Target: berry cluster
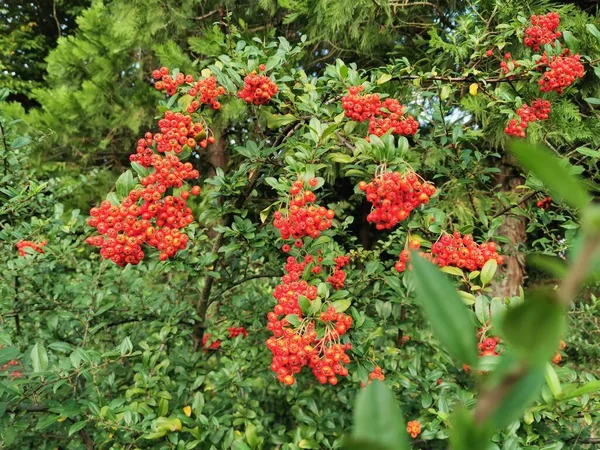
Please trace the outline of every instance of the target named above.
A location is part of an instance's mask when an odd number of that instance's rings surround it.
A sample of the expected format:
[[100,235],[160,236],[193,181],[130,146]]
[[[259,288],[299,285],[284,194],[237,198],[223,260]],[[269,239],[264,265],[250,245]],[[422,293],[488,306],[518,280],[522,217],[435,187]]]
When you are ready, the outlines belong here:
[[228,328],[229,336],[228,334],[229,339],[232,339],[242,334],[244,338],[248,336],[248,333],[244,326],[240,326],[242,327],[232,327]]
[[[402,251],[399,256],[399,260],[395,264],[395,270],[398,272],[403,272],[405,271],[410,260],[411,256],[410,250],[416,250],[420,248],[420,241],[416,240],[417,239],[412,239],[408,244],[408,248]],[[407,267],[412,268],[411,265]],[[403,338],[404,340],[404,335]]]
[[415,438],[416,440],[417,436],[421,433],[421,426],[419,422],[417,421],[408,421],[406,430],[414,440]]
[[[309,236],[313,238],[317,238],[321,232],[330,228],[335,214],[334,211],[314,203],[316,200],[316,195],[309,188],[305,188],[305,183],[300,180],[294,181],[290,190],[291,198],[286,216],[280,211],[274,212],[274,219],[273,226],[279,230],[283,240],[291,238],[296,239],[294,244],[298,249],[303,245],[301,238],[305,236]],[[308,181],[311,188],[317,185],[312,179]],[[289,245],[286,250],[289,251]]]
[[173,96],[177,92],[177,88],[186,82],[190,86],[187,91],[188,95],[194,98],[187,109],[187,113],[192,113],[199,109],[201,104],[205,104],[210,105],[212,109],[219,110],[221,105],[216,98],[225,93],[225,89],[221,86],[217,86],[217,79],[213,76],[206,77],[195,82],[193,75],[185,75],[179,72],[173,79],[169,74],[169,69],[163,66],[159,69],[153,71],[152,75],[155,80],[155,88],[158,90],[164,90],[169,96]]
[[38,253],[44,253],[43,247],[47,245],[48,242],[44,240],[37,244],[31,241],[24,240],[20,240],[16,245],[16,247],[20,256],[27,256],[26,248],[30,248]]
[[244,78],[244,85],[237,95],[247,103],[251,103],[255,105],[266,105],[278,91],[278,87],[268,76],[262,75],[258,75],[255,70],[253,71]]
[[373,134],[378,136],[382,136],[391,129],[392,134],[406,136],[411,136],[416,134],[419,128],[419,123],[411,116],[404,116],[404,107],[395,99],[386,99],[383,103],[378,115],[380,117],[374,117],[369,120],[369,134]]
[[565,341],[561,339],[559,343],[559,347],[558,350],[555,354],[552,359],[552,362],[557,365],[562,361],[562,356],[561,351],[565,349],[567,345]]
[[205,352],[209,350],[217,350],[219,349],[221,345],[221,341],[217,339],[211,341],[211,339],[210,339],[212,335],[208,333],[205,333],[202,338],[202,348],[203,346]]
[[385,381],[385,377],[380,366],[376,366],[373,370],[369,375],[369,379],[370,381],[375,380]]
[[374,206],[367,219],[370,223],[375,223],[378,230],[389,229],[393,227],[399,222],[408,218],[411,211],[421,205],[429,202],[431,196],[437,191],[434,185],[421,179],[415,172],[409,172],[404,176],[398,172],[386,172],[382,175],[376,176],[370,183],[360,182],[358,186],[360,190],[365,192],[367,200]]
[[193,77],[190,75],[185,75],[182,73],[178,73],[173,79],[169,74],[169,69],[164,66],[159,69],[152,71],[152,77],[156,80],[155,85],[156,90],[164,90],[169,96],[173,96],[176,92],[178,87],[185,82],[190,83],[193,81]]
[[497,346],[500,340],[498,337],[489,337],[484,339],[478,344],[479,356],[483,357],[486,356],[497,356],[499,355],[497,351]]
[[561,94],[565,88],[571,85],[575,80],[584,76],[584,67],[580,60],[580,54],[570,55],[568,48],[560,55],[555,55],[549,60],[547,54],[542,55],[542,59],[539,61],[538,66],[546,65],[546,69],[538,83],[542,92],[547,92],[554,91]]
[[[170,188],[181,188],[186,179],[196,179],[200,174],[188,163],[183,163],[174,155],[162,156],[158,154],[152,154],[151,165],[156,171],[141,180],[142,189],[133,189],[122,201],[120,206],[113,205],[108,201],[103,201],[100,206],[91,209],[88,224],[97,229],[99,236],[88,237],[86,241],[89,245],[101,247],[100,255],[121,266],[128,264],[137,264],[145,257],[140,245],[145,243],[160,250],[160,259],[164,260],[175,255],[178,251],[186,248],[189,237],[179,230],[193,222],[192,210],[185,204],[190,192],[185,191],[178,197],[170,195],[163,198],[164,193]],[[196,195],[201,191],[198,185],[191,189]]]
[[349,88],[349,93],[342,97],[342,107],[346,117],[354,121],[362,122],[371,118],[380,113],[381,103],[379,94],[368,94],[364,95],[359,93],[364,92],[364,87],[360,86],[356,87],[354,86]]
[[333,259],[336,265],[334,270],[332,274],[326,279],[326,282],[330,283],[334,289],[338,290],[344,287],[344,285],[346,278],[346,274],[343,269],[350,261],[350,257],[346,256],[340,256]]
[[526,47],[530,47],[536,52],[540,50],[540,46],[543,46],[547,44],[554,45],[554,40],[561,36],[561,32],[556,30],[560,24],[560,14],[553,12],[542,15],[531,15],[530,20],[531,26],[525,30],[524,43]]
[[510,53],[506,53],[504,56],[505,61],[501,61],[500,66],[504,74],[508,74],[511,70],[509,63],[512,63],[513,69],[513,70],[518,67],[519,67],[517,60],[513,60],[511,59],[512,57]]
[[221,104],[216,98],[225,93],[225,88],[217,85],[217,79],[213,76],[209,76],[196,82],[188,91],[188,95],[195,97],[187,108],[187,113],[192,113],[199,109],[202,104],[210,105],[213,110],[220,110]]
[[381,102],[379,94],[361,94],[364,90],[363,86],[354,86],[349,88],[349,93],[342,98],[342,106],[346,117],[352,120],[360,122],[369,120],[369,134],[374,134],[378,136],[382,136],[390,130],[392,134],[407,136],[412,136],[418,131],[419,123],[411,116],[404,116],[404,107],[395,99],[387,99]]
[[531,106],[528,106],[525,102],[516,112],[520,119],[521,120],[511,119],[505,129],[507,135],[525,138],[525,130],[528,126],[530,122],[534,122],[540,120],[544,120],[548,119],[551,109],[551,105],[549,101],[538,98],[532,102]]
[[[498,264],[502,264],[504,260],[502,256],[497,253],[497,245],[493,242],[478,244],[474,241],[472,236],[468,234],[463,236],[456,230],[453,235],[443,234],[432,246],[431,253],[420,253],[421,256],[427,259],[440,267],[450,266],[461,268],[465,268],[470,271],[474,271],[482,268],[488,260],[495,259]],[[403,262],[404,265],[396,265],[397,272],[403,272],[411,255],[406,250],[401,253],[399,262]]]
[[542,199],[538,201],[537,201],[536,205],[538,208],[548,210],[552,202],[552,198],[550,197],[546,197]]
[[[351,349],[351,344],[341,344],[338,339],[352,326],[352,318],[342,313],[338,313],[332,305],[315,318],[304,318],[299,303],[300,295],[312,302],[317,296],[317,287],[301,278],[307,266],[315,261],[313,255],[307,255],[300,261],[293,257],[288,257],[284,268],[285,272],[280,284],[275,287],[273,294],[278,303],[267,316],[268,321],[267,328],[275,335],[267,340],[267,346],[273,355],[271,368],[277,375],[279,381],[288,385],[294,384],[295,380],[294,375],[300,372],[303,367],[308,365],[319,382],[323,384],[328,383],[334,385],[338,382],[337,376],[345,376],[349,373],[343,365],[349,363],[349,358],[345,351]],[[295,327],[286,319],[291,314],[302,322]]]

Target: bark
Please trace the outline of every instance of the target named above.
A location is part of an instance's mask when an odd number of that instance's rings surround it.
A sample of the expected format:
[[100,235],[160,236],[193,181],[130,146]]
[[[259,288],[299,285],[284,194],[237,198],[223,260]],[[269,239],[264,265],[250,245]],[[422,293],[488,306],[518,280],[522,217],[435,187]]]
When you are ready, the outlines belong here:
[[[503,221],[498,230],[498,235],[502,236],[508,239],[508,243],[502,243],[502,252],[505,257],[505,263],[498,267],[497,273],[492,285],[492,295],[502,298],[518,295],[519,291],[519,286],[523,285],[526,276],[525,267],[525,256],[520,249],[526,241],[526,221],[523,217],[512,214],[510,209],[503,216]],[[516,187],[522,184],[523,180],[520,175],[512,160],[507,159],[501,167],[501,171],[498,177],[498,181],[501,186],[501,191],[508,194],[508,197],[518,196]]]

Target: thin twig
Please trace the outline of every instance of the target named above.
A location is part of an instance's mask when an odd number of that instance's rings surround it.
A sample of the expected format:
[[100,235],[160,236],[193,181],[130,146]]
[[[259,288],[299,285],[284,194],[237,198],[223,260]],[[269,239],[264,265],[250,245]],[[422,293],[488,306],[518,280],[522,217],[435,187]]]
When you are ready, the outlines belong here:
[[521,205],[523,203],[524,203],[542,191],[536,190],[531,193],[524,196],[521,200],[514,204],[510,205],[499,212],[493,215],[492,218],[496,218],[501,216],[508,212],[514,208]]

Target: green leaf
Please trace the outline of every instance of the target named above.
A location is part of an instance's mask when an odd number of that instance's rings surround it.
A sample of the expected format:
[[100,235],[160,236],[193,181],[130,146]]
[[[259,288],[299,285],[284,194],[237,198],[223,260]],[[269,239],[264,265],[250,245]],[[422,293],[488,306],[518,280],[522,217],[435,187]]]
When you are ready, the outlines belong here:
[[600,99],[598,98],[588,97],[583,99],[588,103],[595,105],[600,105]]
[[452,356],[464,363],[471,365],[475,365],[477,361],[477,356],[475,332],[475,326],[467,309],[450,281],[432,264],[413,252],[412,258],[418,298],[423,306],[426,315],[437,338],[448,350]]
[[16,359],[19,355],[20,353],[17,347],[4,347],[0,349],[0,365],[2,365],[6,363],[11,360]]
[[532,254],[527,256],[527,262],[533,266],[546,272],[551,275],[559,278],[563,278],[567,274],[568,270],[567,266],[563,260],[559,257],[541,254]]
[[247,424],[245,432],[246,440],[252,449],[254,449],[258,447],[259,441],[257,433],[256,427],[253,423],[249,423]]
[[285,316],[285,318],[289,324],[290,322],[290,324],[295,327],[299,325],[300,323],[300,321],[297,314],[292,314],[290,315]]
[[502,322],[502,331],[511,347],[515,349],[533,365],[544,367],[546,363],[554,353],[558,345],[565,326],[565,313],[558,301],[553,298],[551,292],[530,291],[527,295],[524,303],[508,309]]
[[496,259],[489,259],[485,264],[481,270],[480,279],[483,285],[488,284],[492,279],[495,274],[498,265]]
[[579,49],[579,40],[574,36],[572,32],[566,30],[562,32],[562,35],[565,40],[565,42],[570,50],[574,53],[577,53]]
[[545,373],[546,384],[547,383],[554,397],[558,397],[561,394],[562,390],[559,378],[555,370],[551,364],[547,362],[546,366]]
[[377,85],[381,85],[385,83],[386,83],[392,79],[392,75],[390,74],[382,74],[377,81]]
[[571,174],[569,170],[561,164],[559,159],[548,149],[544,146],[532,144],[524,141],[514,141],[511,146],[512,152],[526,169],[543,182],[552,193],[552,197],[561,199],[570,206],[580,209],[587,205],[591,200],[590,196],[578,178]]
[[346,164],[350,163],[354,160],[352,156],[342,153],[331,153],[333,154],[329,154],[328,159],[334,162]]
[[558,395],[556,397],[557,400],[567,400],[578,397],[584,395],[593,393],[600,390],[600,381],[591,381],[577,388],[565,389]]
[[300,295],[298,299],[298,303],[300,307],[303,314],[305,314],[308,312],[311,305],[310,301],[304,296]]
[[135,186],[135,182],[131,171],[127,170],[119,177],[116,183],[116,194],[119,199],[124,199]]
[[594,24],[588,24],[587,23],[586,28],[593,36],[595,36],[599,43],[600,43],[600,32]]
[[351,301],[346,299],[341,299],[343,300],[338,300],[333,302],[332,305],[338,313],[343,312],[349,308],[351,304]]
[[180,419],[176,418],[158,417],[154,423],[155,429],[158,431],[168,431],[170,432],[181,431],[182,427],[182,423]]
[[33,348],[31,352],[31,357],[33,369],[34,372],[41,372],[45,371],[48,367],[48,355],[46,350],[44,346],[38,343],[36,343]]
[[85,427],[87,423],[86,421],[80,421],[78,422],[77,422],[72,425],[71,426],[68,431],[68,436],[70,436],[79,431]]
[[445,266],[440,269],[440,270],[445,273],[456,276],[460,276],[460,277],[464,276],[464,272],[459,268],[451,266]]
[[147,177],[150,173],[149,169],[136,162],[131,162],[131,165],[134,170],[138,175],[139,177],[143,178]]
[[[401,450],[409,448],[406,436],[405,424],[398,404],[391,390],[378,380],[374,381],[358,394],[354,412],[354,426],[352,438],[377,445],[386,450]],[[378,448],[369,446],[363,448]]]
[[[520,377],[512,384],[507,388],[504,396],[492,416],[492,423],[497,428],[503,428],[515,420],[519,419],[525,410],[538,396],[544,383],[544,378],[545,372],[544,365],[532,368]],[[505,376],[512,376],[509,372]],[[505,358],[504,354],[501,358]]]
[[298,119],[294,115],[290,114],[281,115],[269,114],[267,117],[267,127],[272,129],[281,127],[287,125],[296,121]]
[[474,424],[473,414],[464,408],[459,408],[453,415],[451,419],[450,441],[452,450],[485,450],[489,448],[489,443],[494,431],[492,427],[488,424],[483,426]]

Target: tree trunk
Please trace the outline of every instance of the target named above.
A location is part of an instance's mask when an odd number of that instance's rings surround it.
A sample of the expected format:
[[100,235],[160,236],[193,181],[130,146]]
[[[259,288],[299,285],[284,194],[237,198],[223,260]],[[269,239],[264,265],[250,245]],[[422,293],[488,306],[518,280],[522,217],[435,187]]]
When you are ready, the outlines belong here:
[[[511,214],[509,210],[503,217],[503,221],[498,230],[498,235],[508,239],[508,243],[502,243],[502,253],[505,257],[505,263],[498,267],[497,273],[492,284],[492,295],[501,298],[518,295],[519,291],[519,286],[523,285],[526,276],[525,269],[525,257],[521,250],[522,245],[526,243],[526,221],[523,217]],[[501,171],[498,177],[498,181],[501,186],[501,191],[510,195],[512,192],[516,196],[516,187],[524,183],[512,160],[505,160],[501,168]]]

